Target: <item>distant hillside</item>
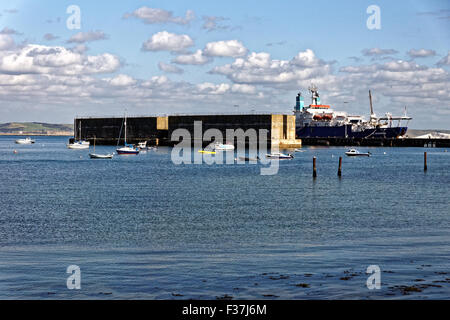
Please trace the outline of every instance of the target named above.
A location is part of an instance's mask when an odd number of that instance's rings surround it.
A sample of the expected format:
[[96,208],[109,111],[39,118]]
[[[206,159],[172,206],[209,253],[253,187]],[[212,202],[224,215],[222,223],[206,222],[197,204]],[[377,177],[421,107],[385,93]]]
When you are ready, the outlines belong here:
[[0,124],[0,134],[17,135],[73,135],[73,124],[54,124],[35,122],[14,122],[8,123]]
[[407,132],[407,136],[411,138],[413,138],[419,136],[430,134],[437,132],[443,133],[450,134],[450,130],[429,129],[420,130],[416,129],[408,129]]

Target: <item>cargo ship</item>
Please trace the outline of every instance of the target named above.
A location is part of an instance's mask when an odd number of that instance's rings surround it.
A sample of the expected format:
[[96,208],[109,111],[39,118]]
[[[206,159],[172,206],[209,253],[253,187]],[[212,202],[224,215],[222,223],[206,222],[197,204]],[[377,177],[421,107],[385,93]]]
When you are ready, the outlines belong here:
[[365,120],[364,116],[356,115],[350,115],[345,112],[339,111],[335,111],[328,105],[321,104],[318,90],[316,86],[312,85],[308,88],[311,95],[311,105],[305,106],[302,94],[298,93],[296,97],[296,104],[294,108],[294,113],[296,117],[296,134],[297,138],[325,138],[329,137],[342,138],[398,138],[406,134],[409,121],[413,118],[406,116],[406,106],[404,116],[393,116],[388,112],[382,117],[377,117],[373,110],[371,91],[369,89],[370,112],[370,120]]

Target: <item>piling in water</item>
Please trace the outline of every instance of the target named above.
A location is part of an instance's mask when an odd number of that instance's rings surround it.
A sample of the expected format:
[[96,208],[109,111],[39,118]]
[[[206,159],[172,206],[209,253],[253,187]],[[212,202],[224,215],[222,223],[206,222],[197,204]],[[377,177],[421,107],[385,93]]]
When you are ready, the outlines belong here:
[[427,152],[424,152],[424,171],[427,171]]
[[317,177],[316,162],[316,157],[313,157],[313,178],[316,178]]
[[339,162],[338,173],[337,173],[340,178],[342,174],[342,157],[339,157]]

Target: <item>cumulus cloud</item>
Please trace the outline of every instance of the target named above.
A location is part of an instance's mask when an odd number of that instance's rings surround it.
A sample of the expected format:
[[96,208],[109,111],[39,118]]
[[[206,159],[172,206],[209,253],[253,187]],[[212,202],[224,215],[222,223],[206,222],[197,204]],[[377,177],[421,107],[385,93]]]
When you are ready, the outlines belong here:
[[51,33],[46,33],[43,38],[48,41],[50,41],[58,39],[59,37],[54,35]]
[[376,48],[372,48],[370,49],[366,49],[362,50],[362,54],[365,56],[377,56],[390,55],[398,53],[399,52],[393,49],[384,49]]
[[202,93],[217,94],[223,94],[229,91],[230,89],[230,85],[228,84],[223,83],[219,84],[215,84],[207,82],[202,83],[197,85],[198,90]]
[[59,46],[50,47],[41,45],[30,44],[15,52],[0,56],[0,73],[13,74],[56,74],[73,75],[86,74],[107,73],[116,71],[120,65],[119,59],[115,56],[108,53],[95,56],[87,56],[80,54]]
[[9,27],[4,27],[0,32],[0,34],[9,35],[20,35],[23,33],[19,33],[17,30],[8,28]]
[[449,66],[450,64],[450,50],[447,55],[440,60],[437,64],[439,66]]
[[106,34],[103,33],[105,32],[99,31],[91,31],[87,32],[79,32],[71,37],[68,41],[68,43],[82,43],[96,41],[100,40],[104,40],[108,38]]
[[136,84],[137,81],[131,77],[127,75],[123,74],[119,74],[111,79],[108,79],[109,83],[114,86],[120,87],[124,86],[128,86]]
[[187,10],[185,17],[177,17],[173,15],[173,12],[162,9],[156,8],[151,8],[144,6],[140,8],[131,13],[126,13],[124,16],[125,19],[133,17],[142,20],[145,24],[169,23],[173,23],[183,25],[189,24],[193,20],[195,19],[195,13],[191,10]]
[[14,14],[20,12],[16,9],[5,9],[4,11],[5,13]]
[[172,60],[173,63],[188,65],[203,65],[208,63],[212,61],[211,58],[208,57],[203,54],[202,50],[198,49],[195,53],[189,54],[179,55]]
[[162,31],[152,35],[152,37],[142,44],[142,51],[170,51],[175,52],[182,51],[194,45],[194,42],[189,36],[184,34],[180,35],[170,33],[166,31]]
[[280,42],[267,43],[266,46],[270,47],[275,46],[281,46],[287,43],[285,42],[287,41],[278,41]]
[[253,85],[241,84],[233,84],[231,88],[232,93],[233,92],[247,94],[254,94],[256,91],[256,87],[252,86]]
[[436,55],[436,52],[434,50],[422,49],[414,50],[416,49],[412,49],[407,52],[407,54],[412,58],[420,58],[434,56]]
[[229,25],[224,25],[221,23],[230,19],[222,17],[216,16],[203,16],[202,18],[204,22],[202,26],[202,28],[208,31],[209,32],[217,30],[225,30],[229,29]]
[[184,70],[176,66],[171,64],[167,64],[163,62],[159,62],[158,64],[158,68],[163,71],[169,73],[181,74],[185,71]]
[[213,68],[209,73],[225,75],[230,80],[236,83],[243,84],[257,84],[283,86],[290,88],[294,88],[299,85],[299,81],[310,79],[316,79],[329,74],[331,69],[329,65],[317,58],[312,50],[308,49],[298,53],[295,57],[290,60],[276,60],[272,59],[269,53],[262,52],[258,53],[253,52],[244,58],[237,58],[233,63]]
[[220,41],[207,43],[203,51],[205,55],[209,56],[226,57],[236,57],[243,56],[247,54],[247,50],[242,43],[236,40],[230,40],[228,41]]
[[0,34],[0,51],[13,49],[15,45],[14,39],[8,34]]
[[353,56],[349,57],[348,58],[348,59],[353,60],[355,62],[361,62],[363,59],[359,57]]

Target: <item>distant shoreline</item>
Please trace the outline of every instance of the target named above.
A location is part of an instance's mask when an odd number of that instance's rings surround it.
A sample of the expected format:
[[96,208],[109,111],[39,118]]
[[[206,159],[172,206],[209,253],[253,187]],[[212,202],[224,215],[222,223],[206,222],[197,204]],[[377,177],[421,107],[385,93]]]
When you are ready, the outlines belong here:
[[16,133],[0,133],[0,136],[73,136],[73,133],[65,132],[60,132],[55,133],[49,133],[45,134],[41,133],[20,133],[22,134]]

